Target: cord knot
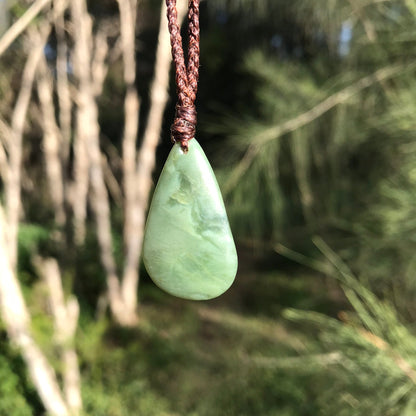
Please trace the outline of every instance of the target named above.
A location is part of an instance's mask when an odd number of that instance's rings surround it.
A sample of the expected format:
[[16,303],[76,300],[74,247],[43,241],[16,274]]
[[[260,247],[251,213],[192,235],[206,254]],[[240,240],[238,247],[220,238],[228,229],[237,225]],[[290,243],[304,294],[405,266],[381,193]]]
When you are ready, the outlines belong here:
[[182,150],[186,153],[188,150],[188,141],[194,138],[196,129],[197,118],[197,114],[195,106],[185,106],[177,104],[176,107],[176,113],[174,121],[171,127],[171,136],[172,142],[176,143],[180,143]]

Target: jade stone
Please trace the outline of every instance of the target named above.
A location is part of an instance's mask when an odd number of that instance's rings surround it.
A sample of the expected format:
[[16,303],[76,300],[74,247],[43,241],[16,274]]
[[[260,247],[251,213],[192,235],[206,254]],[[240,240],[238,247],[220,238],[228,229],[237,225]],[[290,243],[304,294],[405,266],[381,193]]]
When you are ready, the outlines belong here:
[[219,296],[227,290],[233,282],[236,274],[238,261],[234,242],[220,191],[212,169],[202,149],[196,140],[192,138],[189,142],[189,149],[187,153],[183,152],[179,144],[174,145],[165,164],[154,193],[147,220],[144,237],[143,256],[145,266],[154,283],[167,292],[178,297],[195,300],[206,300]]

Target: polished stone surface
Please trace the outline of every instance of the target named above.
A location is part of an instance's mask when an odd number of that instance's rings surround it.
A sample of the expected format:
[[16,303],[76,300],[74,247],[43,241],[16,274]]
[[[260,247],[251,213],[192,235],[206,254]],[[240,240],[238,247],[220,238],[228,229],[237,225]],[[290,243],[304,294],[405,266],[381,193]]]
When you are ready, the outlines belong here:
[[220,191],[212,169],[202,149],[196,140],[192,139],[189,143],[189,151],[185,155],[178,144],[174,145],[166,162],[156,187],[149,212],[144,236],[143,257],[146,268],[153,281],[162,289],[171,294],[183,298],[197,300],[211,299],[224,293],[232,284],[236,274],[238,261],[234,242]]

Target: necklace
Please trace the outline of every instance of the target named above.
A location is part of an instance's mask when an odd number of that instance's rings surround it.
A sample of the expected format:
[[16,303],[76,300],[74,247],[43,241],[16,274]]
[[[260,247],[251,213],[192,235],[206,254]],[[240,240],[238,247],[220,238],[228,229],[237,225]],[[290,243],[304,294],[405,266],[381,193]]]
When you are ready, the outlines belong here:
[[171,128],[171,139],[174,144],[164,166],[154,193],[150,207],[145,230],[143,248],[143,258],[145,266],[154,283],[170,294],[186,299],[203,300],[214,298],[225,292],[232,284],[236,274],[238,261],[235,246],[220,190],[212,169],[201,147],[195,138],[196,120],[195,100],[197,91],[199,63],[199,0],[189,0],[188,17],[188,28],[189,40],[187,66],[185,61],[180,30],[177,19],[176,0],[166,0],[168,21],[178,98],[175,118]]

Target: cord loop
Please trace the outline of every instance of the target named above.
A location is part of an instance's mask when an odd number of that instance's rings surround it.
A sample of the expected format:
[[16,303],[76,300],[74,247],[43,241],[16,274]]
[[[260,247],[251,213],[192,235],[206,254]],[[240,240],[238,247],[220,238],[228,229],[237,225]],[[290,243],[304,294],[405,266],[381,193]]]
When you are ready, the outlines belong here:
[[175,78],[178,98],[176,106],[176,113],[174,121],[171,128],[171,137],[173,142],[180,143],[184,152],[188,151],[188,141],[195,137],[197,115],[195,105],[199,72],[199,57],[200,53],[199,42],[200,38],[199,17],[199,0],[189,0],[188,7],[188,32],[189,38],[187,67],[185,61],[181,35],[177,17],[176,0],[166,0],[167,10],[168,25],[170,36],[172,55],[175,68]]

